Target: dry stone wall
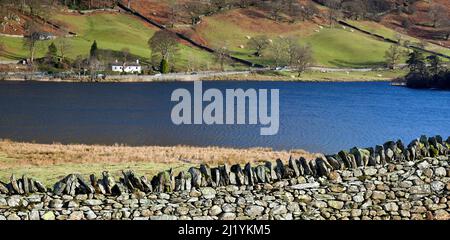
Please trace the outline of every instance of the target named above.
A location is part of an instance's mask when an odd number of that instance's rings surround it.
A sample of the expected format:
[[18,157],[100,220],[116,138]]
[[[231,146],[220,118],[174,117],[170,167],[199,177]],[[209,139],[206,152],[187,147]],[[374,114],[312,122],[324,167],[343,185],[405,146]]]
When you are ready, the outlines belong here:
[[181,172],[175,176],[171,170],[161,172],[149,180],[144,176],[138,176],[132,171],[124,171],[122,177],[116,181],[107,171],[98,178],[92,174],[88,180],[77,174],[69,175],[48,189],[37,180],[24,176],[19,179],[12,175],[9,183],[0,183],[0,219],[15,220],[117,219],[147,219],[158,220],[181,219],[219,219],[223,220],[248,219],[450,219],[450,180],[449,154],[450,138],[445,141],[439,136],[429,138],[422,136],[405,147],[401,141],[391,141],[373,148],[353,148],[349,151],[342,151],[337,154],[319,157],[310,161],[303,159],[290,159],[286,165],[279,159],[273,164],[269,162],[256,166],[224,165],[214,168],[204,165]]

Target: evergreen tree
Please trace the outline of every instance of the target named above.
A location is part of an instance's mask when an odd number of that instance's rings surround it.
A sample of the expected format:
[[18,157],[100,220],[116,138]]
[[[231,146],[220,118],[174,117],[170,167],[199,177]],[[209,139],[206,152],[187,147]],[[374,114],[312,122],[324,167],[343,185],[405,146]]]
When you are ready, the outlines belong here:
[[91,47],[90,52],[90,57],[93,58],[97,59],[98,57],[98,48],[97,43],[95,40]]
[[52,43],[48,46],[48,50],[46,55],[49,61],[54,63],[55,62],[57,61],[57,48],[55,44],[53,43]]
[[427,60],[430,65],[429,69],[430,73],[434,75],[438,75],[440,72],[442,67],[441,64],[441,60],[438,56],[434,55],[431,55],[427,57]]
[[160,65],[160,72],[164,74],[169,73],[169,64],[167,60],[166,59],[162,59]]
[[425,58],[422,53],[417,50],[415,50],[409,54],[409,58],[406,62],[411,72],[416,73],[420,73],[421,75],[425,75],[427,71],[426,68]]

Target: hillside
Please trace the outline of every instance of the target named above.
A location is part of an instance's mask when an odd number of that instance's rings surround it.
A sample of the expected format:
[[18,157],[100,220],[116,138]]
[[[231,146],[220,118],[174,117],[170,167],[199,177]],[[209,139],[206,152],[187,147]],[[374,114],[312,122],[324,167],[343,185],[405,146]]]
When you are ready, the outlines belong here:
[[[438,9],[442,8],[439,12],[445,16],[450,17],[450,2],[447,0],[435,0],[431,1],[416,1],[411,6],[412,12],[409,14],[395,12],[385,15],[380,21],[380,23],[389,28],[398,31],[404,32],[413,37],[428,41],[441,46],[449,48],[450,46],[450,39],[445,35],[449,33],[450,23],[448,19],[440,25],[433,27],[433,15],[429,12],[434,8]],[[442,16],[438,16],[438,20],[442,20]]]
[[[111,51],[113,55],[120,55],[120,52],[125,48],[129,49],[131,56],[142,59],[141,61],[148,62],[151,55],[151,51],[146,43],[158,29],[130,15],[116,12],[98,12],[87,14],[70,13],[62,12],[53,16],[51,20],[61,26],[70,31],[75,32],[78,36],[70,37],[65,37],[69,46],[67,50],[66,56],[74,60],[78,56],[85,57],[89,55],[89,50],[95,39],[101,49]],[[180,41],[175,69],[182,70],[189,65],[195,65],[204,69],[209,68],[218,68],[214,62],[212,54],[200,50],[184,42]],[[3,54],[0,54],[0,60],[17,60],[27,58],[27,51],[23,46],[23,38],[19,37],[0,36],[0,40],[4,46]],[[37,57],[43,57],[47,51],[47,47],[50,43],[58,40],[52,40],[40,41],[37,51]],[[55,32],[58,38],[63,38],[62,33]]]
[[378,41],[357,32],[352,32],[348,29],[344,29],[341,27],[331,27],[311,22],[303,22],[291,24],[276,23],[270,20],[264,19],[255,19],[248,16],[246,10],[239,9],[219,14],[206,18],[192,31],[194,35],[203,40],[209,45],[213,46],[222,44],[227,46],[232,50],[232,54],[246,59],[265,64],[272,64],[272,62],[262,59],[255,58],[252,54],[253,50],[248,48],[248,37],[254,37],[260,35],[265,35],[274,40],[281,37],[295,37],[301,43],[305,43],[311,45],[317,65],[332,67],[360,67],[367,66],[382,65],[384,53],[389,47],[389,44]]
[[[232,56],[267,66],[274,66],[274,60],[265,54],[259,57],[254,55],[254,50],[249,45],[249,40],[260,35],[267,36],[271,42],[281,38],[291,38],[312,48],[315,66],[355,68],[384,66],[385,54],[391,44],[366,34],[330,21],[330,17],[334,10],[326,4],[319,4],[328,1],[317,1],[303,0],[293,1],[299,8],[293,13],[273,10],[277,5],[265,5],[267,1],[226,1],[227,5],[221,2],[213,1],[215,5],[208,5],[209,9],[202,9],[203,12],[197,12],[203,5],[191,5],[196,1],[186,0],[173,1],[169,0],[132,0],[130,7],[143,15],[189,37],[202,45],[216,49],[226,47]],[[119,10],[86,12],[82,14],[65,9],[54,10],[48,21],[62,27],[59,30],[41,22],[41,28],[61,38],[69,31],[76,33],[76,37],[66,38],[70,46],[66,55],[73,59],[80,55],[84,57],[88,55],[90,47],[95,39],[101,49],[111,51],[114,56],[119,55],[124,48],[129,49],[132,57],[139,58],[144,62],[148,62],[151,53],[146,41],[159,29],[134,16]],[[450,55],[449,42],[443,39],[437,39],[445,29],[429,26],[430,19],[429,12],[432,5],[426,1],[417,1],[413,4],[407,5],[409,9],[414,9],[414,14],[408,14],[399,10],[385,12],[376,20],[351,17],[344,18],[346,22],[356,27],[394,40],[400,36],[402,40],[422,45],[428,50]],[[187,42],[179,40],[180,49],[175,68],[181,71],[189,68],[206,69],[218,69],[212,54],[195,47]],[[28,52],[24,49],[22,38],[1,35],[0,40],[3,44],[3,50],[0,54],[0,60],[16,60],[26,58]],[[17,12],[21,22],[7,25],[0,32],[19,35],[24,34],[23,25],[29,17]],[[51,40],[40,42],[37,57],[43,57]],[[450,4],[444,0],[437,0],[433,2],[450,10]],[[409,19],[412,23],[407,29],[404,25],[404,19]],[[393,6],[400,1],[383,0],[390,1]],[[349,15],[343,6],[342,14]],[[243,7],[243,2],[250,2]],[[228,69],[237,67],[230,65]],[[121,2],[127,4],[127,0]]]
[[[131,2],[131,7],[147,17],[167,25],[174,24],[174,30],[187,35],[198,42],[214,48],[225,46],[230,49],[232,55],[261,64],[272,65],[271,59],[259,58],[252,55],[253,50],[248,47],[249,38],[261,35],[267,36],[272,40],[282,37],[292,37],[297,38],[299,42],[308,44],[312,47],[316,61],[315,65],[330,67],[370,67],[383,65],[385,52],[389,48],[390,44],[362,33],[346,28],[338,24],[330,24],[327,17],[331,9],[318,3],[323,1],[297,0],[302,7],[311,5],[317,8],[316,16],[310,19],[291,21],[291,17],[287,17],[281,14],[285,19],[278,21],[271,19],[272,10],[260,6],[232,7],[220,10],[211,14],[203,15],[197,25],[189,25],[189,14],[185,14],[189,6],[190,0],[178,1],[178,5],[174,5],[173,1],[137,0]],[[448,41],[434,39],[442,34],[443,29],[425,28],[421,23],[430,21],[428,14],[431,5],[425,1],[418,1],[412,4],[417,14],[408,15],[397,11],[386,12],[378,21],[364,19],[350,20],[353,18],[345,19],[350,23],[365,30],[381,35],[387,38],[395,39],[400,34],[403,41],[409,41],[418,45],[426,43],[425,49],[449,55],[450,51]],[[418,23],[407,29],[401,26],[401,22],[403,18],[417,18],[413,21]],[[450,10],[449,4],[445,1],[434,1]],[[390,4],[394,6],[401,1],[392,0]],[[425,30],[429,31],[428,35],[423,34]]]

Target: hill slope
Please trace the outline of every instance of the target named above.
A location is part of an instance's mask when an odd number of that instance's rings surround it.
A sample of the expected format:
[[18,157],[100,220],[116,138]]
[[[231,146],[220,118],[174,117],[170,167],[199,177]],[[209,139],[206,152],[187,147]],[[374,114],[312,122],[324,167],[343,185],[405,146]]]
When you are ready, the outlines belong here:
[[[227,47],[230,51],[231,55],[260,64],[272,66],[274,61],[267,57],[257,57],[253,55],[254,51],[248,45],[249,39],[259,35],[265,35],[272,40],[288,37],[297,39],[299,43],[307,44],[311,46],[315,60],[315,65],[329,67],[348,67],[353,68],[383,66],[385,51],[390,47],[389,43],[360,32],[344,27],[338,24],[330,24],[327,15],[331,9],[309,0],[297,0],[304,6],[311,6],[316,9],[315,16],[305,20],[293,20],[283,15],[283,20],[275,21],[271,16],[271,10],[253,6],[226,8],[201,17],[198,24],[190,25],[189,18],[189,12],[185,6],[192,0],[178,0],[174,6],[174,1],[166,0],[133,0],[131,7],[143,15],[168,26],[174,22],[174,31],[185,34],[197,42],[209,47],[216,48]],[[71,31],[76,32],[79,36],[67,39],[71,46],[68,52],[69,58],[74,58],[79,55],[86,56],[93,41],[97,40],[100,48],[118,52],[127,47],[133,56],[148,62],[150,54],[147,42],[157,28],[131,15],[119,12],[98,12],[83,14],[62,12],[53,16],[50,20]],[[431,5],[424,1],[418,1],[414,5],[417,9],[417,16],[393,11],[384,14],[379,23],[366,20],[345,20],[349,23],[360,28],[392,39],[401,34],[403,40],[418,43],[431,42],[425,45],[426,49],[450,55],[450,49],[445,47],[447,42],[422,38],[417,29],[426,29],[433,34],[433,29],[419,24],[421,22],[428,22],[427,13]],[[190,45],[186,42],[180,40],[180,53],[177,59],[176,70],[184,70],[193,64],[202,69],[217,68],[212,54],[201,50]],[[0,59],[20,59],[27,57],[27,52],[22,46],[22,39],[0,35],[0,41],[4,43],[5,51],[0,55]],[[409,29],[402,28],[401,21],[405,17],[413,19],[418,23]],[[38,52],[38,57],[43,56],[50,41],[43,41]],[[434,1],[450,9],[446,0]]]
[[[85,57],[89,54],[89,50],[94,40],[96,40],[100,49],[110,50],[119,52],[126,47],[130,50],[130,55],[134,55],[144,61],[148,61],[152,53],[147,44],[148,40],[158,29],[128,14],[107,12],[99,12],[90,14],[76,14],[60,13],[52,17],[52,21],[64,26],[71,31],[78,33],[76,37],[70,37],[66,38],[70,46],[67,52],[68,57],[74,59],[80,55]],[[184,70],[187,65],[191,64],[195,60],[195,64],[205,68],[216,68],[212,54],[202,51],[185,43],[179,42],[179,52],[177,56],[176,66],[178,70]],[[18,37],[0,36],[0,40],[5,46],[6,54],[1,54],[0,59],[22,59],[27,57],[27,52],[23,45],[23,39]],[[41,57],[45,55],[48,46],[53,40],[48,40],[39,42],[37,57]]]

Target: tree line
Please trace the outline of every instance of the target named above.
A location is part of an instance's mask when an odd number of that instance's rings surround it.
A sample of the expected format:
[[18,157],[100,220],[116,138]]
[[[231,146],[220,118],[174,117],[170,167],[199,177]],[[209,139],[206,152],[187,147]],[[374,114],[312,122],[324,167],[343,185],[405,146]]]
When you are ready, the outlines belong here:
[[446,89],[450,89],[450,72],[447,66],[443,64],[442,60],[439,56],[433,55],[426,56],[421,51],[415,50],[409,53],[407,63],[410,71],[405,78],[407,86],[411,88],[429,88]]
[[[300,43],[298,38],[292,37],[279,37],[273,40],[264,35],[258,35],[249,39],[247,44],[249,49],[253,51],[252,56],[260,60],[271,63],[273,68],[282,68],[286,67],[296,71],[300,75],[310,66],[314,63],[313,52],[311,46]],[[152,59],[153,66],[159,66],[154,69],[164,73],[168,73],[173,66],[172,59],[175,59],[178,52],[178,43],[176,34],[167,30],[162,30],[157,32],[149,39],[148,44],[152,52],[151,60]],[[231,52],[226,45],[222,45],[215,48],[214,56],[217,63],[223,71],[226,64],[230,62],[230,58]]]

